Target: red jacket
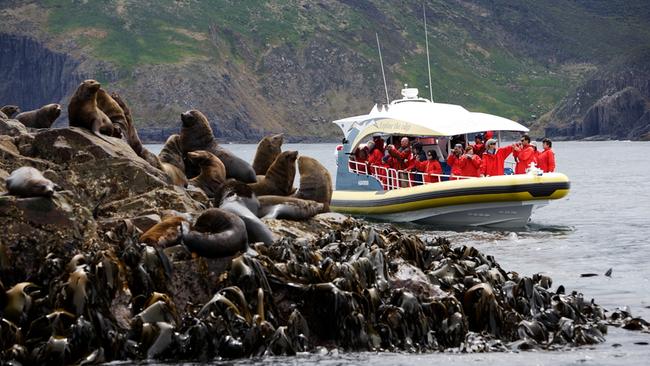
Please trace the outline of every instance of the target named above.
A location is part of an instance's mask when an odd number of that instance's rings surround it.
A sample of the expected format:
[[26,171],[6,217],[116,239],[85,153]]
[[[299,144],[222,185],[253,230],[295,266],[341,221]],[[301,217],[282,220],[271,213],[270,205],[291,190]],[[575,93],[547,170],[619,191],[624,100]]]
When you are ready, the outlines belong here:
[[529,144],[527,147],[523,148],[519,151],[512,154],[518,159],[515,169],[515,174],[525,174],[528,167],[531,162],[535,162],[537,165],[537,160],[535,155],[535,151]]
[[504,174],[504,163],[506,159],[513,151],[513,145],[498,148],[494,154],[484,153],[482,156],[480,171],[480,174],[487,176],[495,176]]
[[555,172],[555,157],[552,148],[548,148],[541,152],[538,157],[538,165],[540,169],[544,172]]
[[436,176],[432,176],[429,174],[442,174],[442,168],[438,160],[428,160],[426,161],[419,161],[415,163],[415,166],[418,171],[425,173],[424,178],[424,182],[429,183],[439,182],[440,177]]
[[481,143],[476,143],[472,146],[474,154],[480,157],[485,151],[485,144]]
[[460,164],[459,158],[458,158],[452,153],[448,156],[447,160],[447,164],[450,166],[451,170],[451,175],[454,176],[462,175],[462,171],[459,162]]
[[468,155],[466,154],[461,156],[459,164],[460,165],[461,173],[460,175],[468,177],[480,177],[479,169],[481,164],[481,158],[476,155]]
[[382,154],[381,150],[375,147],[370,152],[368,158],[368,163],[371,165],[376,165],[378,166],[382,164],[383,152]]
[[398,149],[393,147],[389,152],[389,153],[394,160],[393,167],[397,170],[403,170],[407,168],[411,164],[411,160],[413,159],[410,148]]

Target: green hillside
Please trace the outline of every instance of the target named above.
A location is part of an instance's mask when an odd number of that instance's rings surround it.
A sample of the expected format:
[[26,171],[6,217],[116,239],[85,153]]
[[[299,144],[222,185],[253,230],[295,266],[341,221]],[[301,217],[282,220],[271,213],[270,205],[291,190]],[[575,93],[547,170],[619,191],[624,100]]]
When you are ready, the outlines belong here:
[[[421,95],[428,96],[424,34],[422,22],[422,1],[362,0],[323,1],[151,0],[92,1],[46,0],[35,4],[46,9],[45,31],[58,39],[73,39],[89,56],[108,62],[121,77],[110,82],[127,94],[138,95],[138,83],[129,76],[139,70],[156,65],[173,68],[181,76],[195,65],[208,74],[215,72],[205,68],[227,69],[231,77],[253,86],[268,103],[268,108],[281,112],[276,124],[284,124],[283,120],[314,111],[318,118],[329,120],[340,117],[344,111],[366,112],[371,101],[381,101],[383,93],[376,51],[375,32],[380,36],[392,96],[397,97],[402,84],[419,87]],[[434,100],[462,105],[471,110],[488,112],[526,121],[547,112],[591,73],[617,56],[648,46],[650,38],[650,3],[646,1],[530,0],[513,1],[497,0],[473,1],[425,1],[428,21]],[[304,69],[315,42],[325,49],[333,48],[337,54],[362,61],[354,72],[364,74],[357,84],[347,86],[328,80],[319,93],[312,93],[312,100],[330,99],[315,108],[307,101],[300,105],[310,91],[289,91],[287,95],[274,95],[272,83],[283,70],[281,65],[269,65],[270,54],[278,50]],[[159,123],[166,115],[143,97],[135,100],[142,111],[150,110],[154,120],[140,123]],[[286,104],[279,96],[298,99],[298,107]],[[360,96],[359,102],[341,101],[351,94]],[[263,109],[245,114],[247,118],[264,115]],[[198,104],[219,101],[219,95]],[[332,130],[314,129],[315,133],[322,135]],[[337,79],[346,80],[351,75],[336,75]],[[320,78],[313,69],[310,79]],[[257,121],[264,129],[268,121]]]

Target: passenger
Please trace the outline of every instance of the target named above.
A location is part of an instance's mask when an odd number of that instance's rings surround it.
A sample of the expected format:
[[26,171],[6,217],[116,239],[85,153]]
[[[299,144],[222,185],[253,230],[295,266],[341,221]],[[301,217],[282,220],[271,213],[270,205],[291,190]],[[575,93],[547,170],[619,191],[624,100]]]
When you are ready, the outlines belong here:
[[480,177],[481,158],[474,154],[472,146],[467,146],[465,149],[465,153],[460,159],[459,166],[460,164],[461,173],[460,175],[467,177]]
[[486,144],[486,152],[482,156],[480,171],[481,176],[487,177],[492,176],[504,175],[504,163],[506,159],[513,151],[514,144],[497,149],[495,139],[489,139]]
[[513,155],[516,159],[517,163],[515,167],[515,174],[525,174],[526,170],[529,166],[531,162],[537,163],[535,152],[530,144],[530,137],[527,135],[523,135],[519,143],[515,144]]
[[459,159],[461,156],[463,151],[462,149],[462,145],[459,143],[454,146],[454,148],[448,156],[447,161],[448,166],[451,168],[451,176],[460,176],[462,172],[460,167],[460,163]]
[[424,179],[425,183],[435,183],[440,181],[440,177],[438,175],[442,174],[442,168],[438,159],[437,152],[430,150],[426,152],[427,160],[419,163],[418,170],[423,171],[421,172],[425,173]]
[[483,137],[480,133],[475,136],[475,142],[473,146],[473,153],[479,157],[481,157],[485,151],[485,147],[483,139]]
[[368,149],[366,145],[364,144],[365,145],[360,145],[355,155],[355,159],[357,163],[355,164],[357,173],[362,174],[368,174],[367,164],[368,160]]
[[375,135],[377,136],[373,136],[373,140],[375,147],[376,148],[383,154],[385,150],[385,142],[383,138],[379,135]]
[[427,158],[425,153],[422,148],[422,144],[418,142],[414,142],[412,145],[412,157],[407,165],[406,170],[413,172],[409,174],[409,180],[412,184],[410,185],[421,185],[423,180],[422,179],[422,174],[417,174],[425,172],[419,168],[421,166],[420,163],[426,163]]
[[382,164],[383,152],[379,149],[375,145],[374,141],[368,141],[367,145],[369,152],[368,160],[368,164],[372,166],[379,166]]
[[543,150],[538,157],[538,167],[544,172],[555,172],[555,157],[554,153],[552,149],[552,142],[549,138],[542,139]]

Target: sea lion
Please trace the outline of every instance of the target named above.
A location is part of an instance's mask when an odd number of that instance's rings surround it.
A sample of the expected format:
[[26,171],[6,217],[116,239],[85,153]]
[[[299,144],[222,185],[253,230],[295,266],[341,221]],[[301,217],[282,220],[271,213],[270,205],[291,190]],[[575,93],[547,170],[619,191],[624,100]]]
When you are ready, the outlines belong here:
[[255,171],[256,175],[265,175],[270,166],[272,165],[276,158],[281,152],[281,147],[283,143],[283,134],[275,134],[277,135],[266,136],[258,143],[255,156],[253,162],[253,168]]
[[180,143],[180,137],[178,134],[174,134],[169,136],[165,144],[161,150],[158,156],[163,171],[170,177],[172,184],[183,187],[187,187],[188,181],[185,172],[185,164],[183,158],[183,154]]
[[259,219],[258,214],[260,204],[253,190],[246,184],[233,179],[230,179],[222,185],[215,195],[215,205],[222,209],[233,213],[240,217],[245,223],[249,242],[253,243],[258,242],[263,242],[266,244],[272,244],[274,240],[273,235],[267,226]]
[[126,132],[128,123],[124,111],[118,103],[103,89],[99,88],[96,94],[97,108],[103,112],[109,119],[113,125],[113,137],[122,137],[122,132]]
[[61,105],[54,103],[52,104],[48,104],[38,109],[20,113],[14,118],[27,127],[34,128],[49,128],[61,114]]
[[114,144],[100,134],[102,133],[112,137],[114,129],[112,122],[106,114],[97,107],[97,93],[101,86],[99,82],[89,79],[80,84],[72,97],[68,106],[69,126],[85,128],[89,130],[99,138],[111,144]]
[[[118,93],[113,93],[108,97],[113,100],[122,111],[124,115],[124,122],[122,122],[118,113],[114,119],[107,111],[107,114],[114,124],[118,124],[124,133],[124,137],[136,154],[148,162],[153,166],[161,170],[164,170],[160,161],[157,156],[144,147],[140,139],[136,128],[135,127],[130,109]],[[116,109],[114,105],[112,109]]]
[[274,195],[287,196],[293,193],[293,182],[295,178],[296,169],[295,164],[298,155],[298,151],[286,151],[279,154],[267,172],[265,176],[258,176],[256,183],[249,184],[253,190],[258,196],[267,195]]
[[189,231],[189,222],[184,217],[176,216],[164,218],[160,223],[156,224],[139,237],[139,242],[147,244],[156,247],[161,247],[163,248],[175,245],[179,243],[182,237],[183,232]]
[[189,232],[183,232],[183,242],[191,251],[195,252],[201,256],[213,258],[233,255],[239,251],[245,251],[247,248],[248,237],[247,239],[246,227],[243,220],[233,213],[217,208],[213,208],[205,211],[198,217],[192,228]]
[[277,196],[269,195],[267,196],[259,196],[258,200],[260,204],[260,208],[258,212],[259,217],[265,218],[298,220],[305,220],[325,211],[325,204],[311,200],[306,200],[293,197]]
[[[256,182],[256,177],[255,172],[250,164],[227,150],[219,146],[214,138],[212,130],[206,117],[200,112],[196,110],[191,110],[181,114],[182,126],[180,135],[181,137],[181,145],[183,153],[198,150],[205,150],[210,152],[217,156],[222,162],[226,168],[227,178],[233,178],[246,183],[252,183]],[[189,178],[198,175],[198,168],[194,166],[186,160],[186,173]]]
[[21,112],[20,108],[18,106],[14,105],[6,105],[1,108],[0,109],[0,118],[6,119],[10,119],[11,118],[16,114]]
[[298,160],[298,167],[300,175],[300,184],[299,189],[294,196],[298,198],[316,201],[325,204],[324,212],[328,211],[331,200],[332,192],[332,182],[331,177],[327,169],[315,159],[305,156],[301,156]]
[[47,197],[52,197],[56,188],[58,188],[53,182],[43,176],[40,171],[32,167],[25,166],[14,170],[6,180],[6,186],[9,194],[22,197],[36,197],[40,196]]
[[193,163],[199,166],[201,170],[199,175],[191,179],[190,183],[202,189],[208,197],[213,198],[216,192],[226,179],[226,172],[224,164],[213,154],[204,150],[198,150],[187,153],[188,157]]

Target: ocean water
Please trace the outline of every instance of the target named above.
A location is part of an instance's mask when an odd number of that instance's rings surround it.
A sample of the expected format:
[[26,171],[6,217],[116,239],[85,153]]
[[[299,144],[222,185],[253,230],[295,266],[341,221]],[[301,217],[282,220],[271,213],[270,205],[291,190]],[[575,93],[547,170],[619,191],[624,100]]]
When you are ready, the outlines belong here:
[[[408,225],[403,228],[430,235],[447,237],[455,244],[471,245],[494,257],[505,270],[529,276],[535,273],[543,273],[553,278],[553,289],[562,284],[568,291],[575,290],[584,294],[586,300],[594,298],[597,303],[612,311],[619,307],[628,306],[633,314],[650,320],[650,165],[650,142],[608,142],[554,142],[558,171],[567,174],[571,180],[571,191],[567,197],[536,210],[528,227],[518,231],[471,230],[457,231]],[[234,364],[379,365],[406,365],[442,363],[471,364],[487,362],[506,365],[536,364],[543,365],[646,365],[650,363],[650,335],[610,327],[606,342],[598,345],[557,352],[522,352],[483,354],[454,354],[446,353],[420,354],[354,353],[331,353],[324,355],[300,355],[294,358],[276,357],[257,360],[239,360]],[[335,144],[285,144],[282,150],[298,150],[300,154],[317,158],[335,175]],[[230,144],[224,146],[248,161],[252,161],[256,144]],[[148,145],[157,154],[161,145]],[[595,277],[580,277],[584,273],[597,273]],[[603,273],[612,268],[612,277],[605,277]]]

